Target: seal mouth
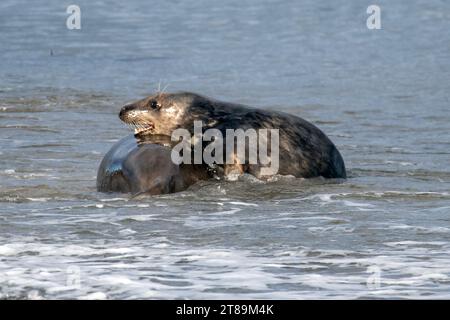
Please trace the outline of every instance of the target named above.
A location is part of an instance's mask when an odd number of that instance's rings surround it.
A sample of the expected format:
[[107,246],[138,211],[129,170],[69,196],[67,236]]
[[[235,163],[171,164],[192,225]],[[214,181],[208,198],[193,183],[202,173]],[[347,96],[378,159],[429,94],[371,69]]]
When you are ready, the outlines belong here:
[[155,124],[152,119],[149,115],[149,110],[141,110],[137,109],[135,105],[129,104],[131,105],[125,105],[121,110],[119,114],[119,118],[133,130],[135,135],[140,135],[153,134],[155,130]]
[[142,123],[130,122],[132,123],[128,123],[128,124],[134,132],[135,135],[141,135],[150,134],[154,133],[155,126],[153,122],[148,122]]

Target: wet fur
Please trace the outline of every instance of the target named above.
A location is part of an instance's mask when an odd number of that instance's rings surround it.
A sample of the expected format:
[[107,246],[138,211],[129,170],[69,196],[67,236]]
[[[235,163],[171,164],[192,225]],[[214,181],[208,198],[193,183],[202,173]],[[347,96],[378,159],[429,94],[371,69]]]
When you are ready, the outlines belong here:
[[[346,178],[346,172],[343,159],[336,147],[326,135],[314,125],[299,117],[287,113],[257,109],[243,105],[219,101],[196,94],[187,92],[170,94],[163,93],[143,99],[122,108],[120,115],[121,119],[125,121],[128,113],[132,111],[137,112],[142,111],[140,115],[135,121],[144,123],[150,121],[155,124],[154,133],[170,136],[173,130],[179,128],[184,128],[192,132],[194,120],[201,120],[204,124],[204,129],[213,128],[219,129],[225,138],[225,129],[279,129],[280,137],[280,164],[278,174],[307,178],[321,176],[327,178]],[[260,166],[244,164],[241,170],[259,177]],[[165,113],[166,108],[177,108],[178,115],[174,118]],[[151,101],[157,101],[159,108],[155,109],[150,108]]]
[[136,195],[145,193],[154,195],[159,194],[164,194],[182,191],[190,186],[200,180],[205,180],[210,178],[208,171],[200,165],[196,166],[192,165],[176,165],[172,163],[170,155],[171,151],[170,147],[150,141],[144,141],[137,139],[134,135],[130,135],[116,143],[104,157],[98,170],[97,179],[97,190],[100,192],[114,192],[129,193]]

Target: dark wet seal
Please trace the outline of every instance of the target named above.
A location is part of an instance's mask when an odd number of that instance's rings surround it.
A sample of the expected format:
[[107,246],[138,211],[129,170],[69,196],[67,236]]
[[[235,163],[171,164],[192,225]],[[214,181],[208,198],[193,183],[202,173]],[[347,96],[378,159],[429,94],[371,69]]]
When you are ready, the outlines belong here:
[[134,196],[141,194],[148,194],[152,195],[172,193],[182,191],[198,181],[207,179],[211,177],[210,172],[201,165],[176,165],[171,160],[171,147],[166,145],[167,138],[156,136],[151,139],[140,139],[131,134],[118,142],[107,152],[103,159],[98,170],[97,177],[97,190],[100,192],[113,192],[130,193]]
[[[121,110],[119,115],[122,121],[134,127],[136,136],[141,138],[156,135],[171,136],[173,130],[180,128],[188,129],[193,135],[194,121],[202,121],[205,129],[214,128],[220,130],[225,138],[226,129],[279,129],[279,169],[278,174],[306,178],[321,176],[325,178],[346,178],[346,172],[343,158],[331,140],[317,127],[303,119],[287,113],[257,109],[243,105],[219,101],[193,93],[185,92],[177,93],[159,93],[126,105]],[[238,164],[239,172],[252,174],[261,179],[261,164]],[[225,164],[222,171],[226,174],[229,165],[234,170],[237,166]]]

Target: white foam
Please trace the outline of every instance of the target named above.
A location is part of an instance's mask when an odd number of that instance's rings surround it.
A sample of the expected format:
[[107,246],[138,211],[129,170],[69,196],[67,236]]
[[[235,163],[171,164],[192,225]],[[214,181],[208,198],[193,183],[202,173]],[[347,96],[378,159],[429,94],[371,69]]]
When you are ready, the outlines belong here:
[[[409,246],[398,251],[395,246],[383,252],[375,251],[360,252],[356,255],[352,250],[321,250],[302,247],[276,250],[267,255],[258,251],[204,247],[172,245],[162,238],[148,238],[149,244],[145,248],[129,242],[129,247],[117,247],[117,241],[105,246],[86,245],[68,246],[53,244],[16,243],[0,246],[1,252],[10,254],[9,258],[0,260],[0,285],[5,288],[5,283],[12,294],[25,286],[37,290],[30,298],[77,298],[86,299],[129,298],[159,298],[172,299],[188,298],[195,299],[204,298],[217,299],[224,298],[243,299],[354,298],[372,296],[421,298],[421,288],[440,285],[448,286],[450,266],[447,258],[449,251],[436,252],[441,258],[432,262],[417,258],[423,257],[423,252],[416,250],[417,241],[402,241]],[[67,266],[78,258],[82,261],[79,265],[81,281],[80,288],[67,287]],[[365,285],[369,275],[367,271],[370,266],[377,266],[380,270],[380,288],[371,290]],[[432,297],[448,297],[448,291],[436,290]],[[26,255],[29,251],[38,252],[38,255]],[[35,267],[49,265],[47,270]],[[113,255],[108,258],[99,258],[106,254]],[[17,265],[26,265],[18,269]]]
[[346,193],[338,193],[336,194],[318,194],[306,197],[300,199],[301,201],[310,200],[315,200],[319,199],[322,205],[328,205],[334,203],[340,203],[345,206],[358,208],[361,211],[372,211],[377,207],[373,204],[369,203],[357,202],[339,198],[345,197],[352,194]]
[[118,232],[123,235],[129,235],[137,233],[137,232],[129,228],[121,230]]
[[384,243],[385,245],[393,247],[400,247],[417,246],[442,246],[446,244],[446,242],[438,241],[412,241],[411,240],[407,241],[389,242]]
[[105,293],[101,292],[95,292],[84,296],[80,296],[79,299],[82,300],[103,300],[107,299],[107,295]]
[[403,166],[412,166],[416,164],[413,163],[404,161],[400,161],[386,160],[387,161],[383,161],[383,163],[388,164],[397,164]]
[[258,207],[258,205],[253,203],[242,202],[232,201],[234,202],[229,202],[230,204],[235,205],[249,206]]
[[47,197],[43,197],[41,198],[25,198],[28,200],[34,202],[47,202],[52,199]]
[[158,215],[154,214],[148,214],[144,215],[144,214],[142,215],[132,215],[124,217],[123,218],[129,219],[142,222],[147,221],[149,221],[157,219]]
[[444,227],[426,227],[420,226],[406,225],[402,224],[404,225],[388,225],[381,229],[386,229],[384,228],[395,230],[411,230],[422,233],[427,233],[431,234],[440,233],[448,233],[450,232],[450,228]]
[[38,290],[32,290],[27,294],[27,298],[30,300],[43,300],[44,298],[40,295]]
[[100,201],[105,202],[109,202],[124,201],[128,201],[128,198],[122,198],[118,197],[118,198],[100,199]]
[[[210,213],[207,215],[220,216],[233,215],[238,212],[242,211],[242,209],[240,208],[232,208],[229,210],[216,212]],[[195,218],[197,218],[196,216]]]
[[10,255],[15,255],[17,252],[17,250],[13,247],[10,245],[6,244],[4,245],[0,245],[0,255],[5,255],[3,256]]

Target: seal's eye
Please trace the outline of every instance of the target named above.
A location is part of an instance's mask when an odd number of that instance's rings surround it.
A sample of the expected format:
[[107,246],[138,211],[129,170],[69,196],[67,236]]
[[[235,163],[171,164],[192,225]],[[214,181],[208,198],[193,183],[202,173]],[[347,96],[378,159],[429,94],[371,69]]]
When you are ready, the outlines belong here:
[[151,101],[150,105],[152,109],[157,109],[159,107],[157,101],[153,100],[154,101]]

